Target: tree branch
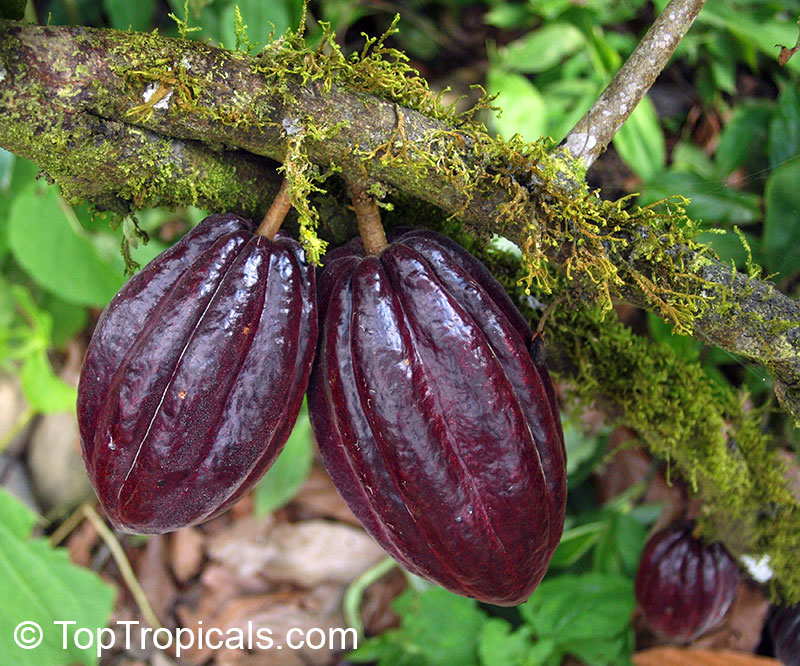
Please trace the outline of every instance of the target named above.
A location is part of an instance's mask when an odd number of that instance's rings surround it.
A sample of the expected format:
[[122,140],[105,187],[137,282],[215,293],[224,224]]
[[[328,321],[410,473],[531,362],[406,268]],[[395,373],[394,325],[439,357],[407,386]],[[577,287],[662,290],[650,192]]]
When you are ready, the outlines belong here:
[[622,125],[650,88],[669,60],[704,5],[706,0],[671,0],[656,20],[628,59],[590,109],[568,134],[562,143],[569,151],[574,159],[581,160],[587,169],[606,148]]
[[[36,160],[51,173],[71,197],[83,196],[107,207],[198,201],[244,210],[265,209],[277,185],[259,166],[258,155],[283,162],[292,144],[301,143],[310,161],[325,168],[335,164],[347,175],[378,181],[460,217],[474,233],[501,232],[521,246],[530,241],[541,216],[541,195],[536,186],[537,164],[520,153],[514,153],[515,164],[500,164],[486,155],[475,135],[396,104],[325,80],[301,81],[297,75],[271,73],[281,65],[270,61],[271,53],[256,59],[203,44],[151,35],[72,27],[45,27],[3,22],[0,26],[0,145]],[[658,275],[658,294],[685,290],[686,274],[707,282],[700,296],[713,303],[693,325],[694,336],[764,366],[776,378],[776,392],[785,409],[800,418],[800,307],[769,284],[734,273],[728,266],[681,245],[659,248],[686,272],[679,276],[659,265],[651,252],[654,241],[647,228],[630,228],[626,243],[606,245],[607,259],[612,265]],[[183,181],[173,160],[187,148],[210,174],[222,163],[231,167],[227,177],[209,182],[190,164]],[[623,273],[618,292],[633,304],[653,310],[653,293]],[[136,160],[152,140],[169,158]],[[89,179],[80,177],[90,159],[92,136],[100,148]],[[564,260],[562,246],[544,248],[556,267]],[[69,130],[75,124],[87,131],[74,151]],[[565,201],[573,197],[572,185],[565,183],[560,193]],[[520,215],[502,225],[510,206]],[[262,197],[260,179],[274,184]],[[513,182],[497,173],[514,173]],[[36,120],[43,111],[50,114],[45,121]],[[165,176],[164,161],[172,166]]]

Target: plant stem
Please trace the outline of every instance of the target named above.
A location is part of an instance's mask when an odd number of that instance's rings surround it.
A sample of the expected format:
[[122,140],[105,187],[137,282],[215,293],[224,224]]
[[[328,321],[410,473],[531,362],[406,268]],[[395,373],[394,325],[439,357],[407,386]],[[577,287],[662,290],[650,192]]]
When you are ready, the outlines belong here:
[[706,0],[671,0],[595,103],[568,134],[562,143],[575,159],[579,159],[588,168],[606,148],[622,125],[647,92],[663,69],[704,5]]
[[343,600],[343,612],[346,624],[356,630],[361,639],[364,635],[364,628],[360,613],[360,606],[365,592],[367,588],[390,572],[398,564],[392,557],[386,557],[368,569],[355,579],[346,589]]
[[265,237],[269,240],[272,240],[282,224],[285,217],[291,208],[292,205],[290,200],[288,186],[288,182],[285,178],[281,184],[278,192],[275,197],[272,204],[265,215],[255,233]]
[[83,513],[97,531],[109,550],[120,571],[121,576],[128,587],[145,621],[154,629],[159,629],[161,625],[141,586],[119,541],[91,505],[87,503],[83,505]]
[[359,231],[364,245],[365,251],[368,255],[379,255],[388,245],[384,229],[381,222],[379,209],[373,197],[367,193],[363,183],[347,180],[347,187],[356,215]]

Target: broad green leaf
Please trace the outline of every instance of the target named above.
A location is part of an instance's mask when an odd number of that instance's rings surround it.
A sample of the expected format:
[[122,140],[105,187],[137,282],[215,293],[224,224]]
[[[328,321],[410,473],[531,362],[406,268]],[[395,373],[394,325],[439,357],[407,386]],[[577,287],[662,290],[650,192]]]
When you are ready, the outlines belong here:
[[528,6],[532,12],[548,20],[549,21],[558,16],[573,5],[572,0],[528,0]]
[[532,17],[532,13],[530,9],[523,5],[513,5],[505,3],[501,3],[493,7],[483,15],[482,20],[484,24],[489,25],[503,29],[507,29],[511,28],[516,29],[530,21]]
[[110,19],[111,27],[122,30],[146,31],[150,25],[156,0],[137,0],[133,2],[129,0],[103,0],[103,6]]
[[[779,51],[775,44],[793,45],[797,38],[797,30],[796,17],[792,17],[790,12],[784,12],[782,19],[774,18],[757,21],[753,14],[722,0],[711,0],[705,5],[696,22],[730,30],[744,44],[751,44],[774,61]],[[794,58],[787,63],[786,68],[795,71],[800,70],[800,61]]]
[[478,640],[487,616],[478,609],[476,602],[453,594],[441,588],[435,587],[421,593],[408,590],[395,600],[393,607],[402,619],[401,626],[366,641],[354,652],[348,654],[348,660],[355,662],[377,661],[378,666],[478,666]]
[[18,539],[23,540],[30,536],[37,521],[37,517],[35,513],[28,508],[25,504],[12,494],[0,488],[0,524],[4,525],[9,532]]
[[578,428],[567,421],[564,424],[564,432],[565,444],[567,452],[567,475],[572,475],[578,470],[583,463],[593,458],[600,445],[598,436],[591,437],[587,436]]
[[604,531],[601,535],[593,554],[593,571],[611,574],[619,574],[633,579],[635,575],[646,536],[647,530],[640,523],[630,516],[616,512],[611,512]]
[[51,294],[45,294],[41,302],[42,308],[50,314],[52,321],[52,329],[50,344],[56,348],[61,348],[78,333],[84,328],[88,320],[88,316],[86,308],[63,300]]
[[653,104],[649,98],[644,97],[614,137],[613,143],[622,160],[643,180],[649,180],[662,171],[666,162],[666,153],[663,133]]
[[774,107],[771,103],[757,102],[745,104],[736,108],[721,132],[718,146],[715,155],[715,160],[721,177],[725,177],[738,167],[743,166],[754,172],[766,163],[767,135]]
[[[98,663],[95,648],[81,649],[75,646],[74,639],[76,628],[84,627],[94,632],[107,624],[113,605],[115,591],[96,574],[71,563],[65,550],[51,548],[47,541],[25,539],[20,531],[30,523],[30,518],[16,516],[10,519],[4,510],[0,515],[0,570],[4,571],[0,579],[0,621],[0,652],[4,662],[16,666],[35,666],[80,663],[89,666]],[[42,642],[36,649],[23,650],[14,643],[13,629],[25,621],[37,623],[42,630]],[[67,630],[66,650],[62,644],[62,626],[53,623],[65,620],[76,621]],[[5,497],[0,503],[6,508],[12,504]]]
[[71,218],[71,210],[62,203],[56,187],[41,188],[34,184],[17,196],[11,207],[8,232],[10,248],[15,258],[37,283],[50,292],[68,301],[79,304],[104,307],[123,284],[124,278],[99,256],[90,239],[85,236],[76,220]]
[[762,240],[763,256],[766,267],[770,273],[779,273],[782,278],[789,278],[800,269],[800,254],[796,250],[800,242],[800,187],[800,157],[780,166],[770,174],[765,187],[765,202],[766,212]]
[[556,569],[568,568],[577,562],[596,545],[606,528],[606,520],[587,523],[564,530],[559,544],[552,558],[549,566]]
[[578,28],[569,23],[550,23],[538,29],[511,43],[499,51],[500,63],[506,70],[523,73],[536,73],[544,71],[558,64],[564,59],[582,48],[586,46],[586,37]]
[[478,651],[482,666],[495,666],[499,664],[506,666],[524,666],[528,663],[527,658],[531,646],[530,635],[530,628],[523,626],[517,631],[512,631],[511,625],[506,621],[499,618],[491,618],[483,626],[480,637]]
[[632,581],[621,576],[596,573],[589,573],[578,576],[561,575],[545,580],[526,603],[519,607],[521,615],[532,628],[534,635],[541,639],[550,639],[568,653],[573,651],[573,646],[581,645],[583,650],[602,654],[608,663],[616,663],[620,647],[619,639],[629,630],[631,617],[635,604]]
[[770,167],[774,168],[800,155],[800,93],[794,84],[788,84],[780,94],[776,110],[769,127],[769,157]]
[[494,103],[503,109],[501,117],[492,119],[492,125],[506,141],[516,134],[529,141],[535,141],[543,135],[546,129],[547,109],[542,95],[532,83],[523,75],[493,67],[488,71],[486,87],[489,94],[500,93]]
[[74,410],[77,399],[77,390],[58,377],[53,371],[44,348],[40,348],[25,358],[20,373],[20,378],[23,391],[27,400],[33,408],[42,413],[49,413]]
[[255,489],[255,504],[257,512],[261,514],[271,513],[289,502],[295,495],[307,477],[313,460],[312,432],[306,404],[304,401],[295,425],[283,451]]

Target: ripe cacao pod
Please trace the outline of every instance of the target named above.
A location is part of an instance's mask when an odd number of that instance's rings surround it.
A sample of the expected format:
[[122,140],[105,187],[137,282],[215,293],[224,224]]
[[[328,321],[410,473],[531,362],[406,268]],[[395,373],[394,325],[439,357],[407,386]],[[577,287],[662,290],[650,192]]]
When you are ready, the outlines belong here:
[[457,244],[434,232],[412,231],[400,236],[377,256],[366,256],[359,241],[329,253],[319,281],[321,336],[308,394],[311,420],[322,458],[337,488],[357,518],[385,550],[409,570],[456,593],[499,605],[515,605],[527,599],[543,576],[563,530],[566,494],[565,451],[557,407],[546,368],[536,365],[530,354],[531,330],[487,268]]
[[770,620],[769,629],[773,641],[775,656],[786,666],[800,666],[800,604],[794,606],[778,608]]
[[263,475],[283,448],[297,416],[306,389],[317,338],[315,276],[296,241],[280,234],[271,240],[253,233],[253,223],[235,215],[212,215],[127,282],[100,316],[86,355],[78,391],[78,413],[84,462],[100,502],[114,525],[127,532],[159,534],[203,521],[227,509]]
[[654,534],[646,544],[640,562],[635,583],[635,593],[640,608],[646,621],[655,632],[667,640],[684,643],[689,642],[717,624],[725,614],[733,601],[739,581],[738,566],[720,543],[708,545],[692,535],[693,526],[692,522],[682,522]]

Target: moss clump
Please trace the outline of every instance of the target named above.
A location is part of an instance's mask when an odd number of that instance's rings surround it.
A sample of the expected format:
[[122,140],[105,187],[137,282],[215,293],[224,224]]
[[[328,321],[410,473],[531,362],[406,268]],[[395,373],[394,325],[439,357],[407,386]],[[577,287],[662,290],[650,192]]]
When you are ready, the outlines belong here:
[[582,304],[568,297],[549,312],[547,332],[570,362],[570,391],[585,404],[606,400],[612,404],[619,423],[635,429],[650,452],[667,463],[670,471],[686,480],[692,493],[703,499],[701,528],[710,539],[722,539],[737,554],[768,554],[775,573],[774,592],[787,603],[800,602],[800,505],[789,492],[779,461],[767,435],[760,428],[762,412],[742,408],[746,397],[710,379],[698,364],[681,361],[670,347],[637,336],[613,316],[603,317],[599,308]]

